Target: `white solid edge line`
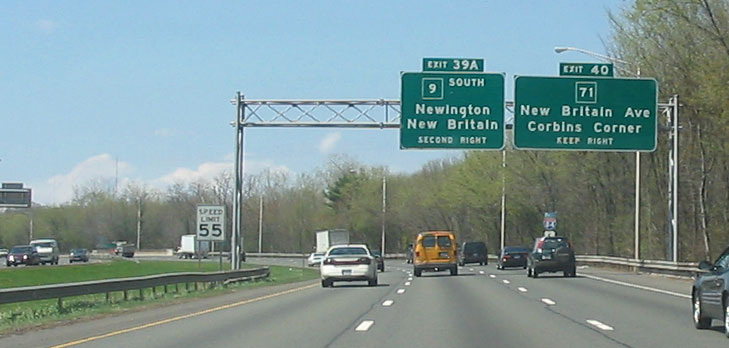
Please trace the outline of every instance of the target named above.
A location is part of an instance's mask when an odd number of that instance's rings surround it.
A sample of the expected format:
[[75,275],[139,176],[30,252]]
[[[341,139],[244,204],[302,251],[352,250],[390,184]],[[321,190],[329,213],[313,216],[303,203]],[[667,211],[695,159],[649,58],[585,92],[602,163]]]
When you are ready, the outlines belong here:
[[542,298],[541,301],[542,302],[548,305],[554,305],[557,303],[555,302],[550,299],[546,298]]
[[597,327],[602,330],[607,331],[612,331],[615,329],[614,328],[599,321],[590,319],[591,320],[586,320],[586,322],[592,325]]
[[587,278],[599,281],[630,287],[643,290],[659,293],[665,294],[678,297],[687,299],[691,299],[690,295],[678,293],[670,291],[655,288],[624,282],[595,276],[582,273],[581,275]]
[[383,306],[387,307],[391,306],[394,302],[393,300],[387,300],[383,302],[382,305]]
[[372,320],[363,320],[355,329],[355,331],[363,332],[364,331],[368,331],[370,328],[374,323],[374,321]]
[[405,291],[405,289],[398,289],[397,292],[397,294],[403,294]]
[[518,290],[521,292],[525,292],[529,291],[527,289],[523,287],[519,287]]
[[510,284],[510,281],[505,279],[501,281],[505,284]]

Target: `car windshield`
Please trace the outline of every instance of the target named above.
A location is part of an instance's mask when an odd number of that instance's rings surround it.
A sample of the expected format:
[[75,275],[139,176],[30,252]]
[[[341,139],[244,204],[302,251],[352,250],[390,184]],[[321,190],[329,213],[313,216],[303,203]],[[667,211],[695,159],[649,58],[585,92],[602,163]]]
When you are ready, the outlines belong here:
[[345,255],[366,255],[368,254],[366,249],[365,248],[357,247],[344,247],[342,248],[338,248],[332,249],[329,253],[330,256]]
[[321,257],[325,255],[325,253],[314,253],[313,256],[316,257]]
[[53,247],[53,244],[49,242],[41,242],[37,243],[33,243],[31,244],[37,247],[42,247],[46,248],[49,247]]
[[33,247],[29,246],[24,246],[22,247],[13,247],[11,251],[11,253],[20,253],[31,252],[33,249]]
[[70,251],[72,252],[70,253],[83,253],[87,251],[84,249],[74,249]]

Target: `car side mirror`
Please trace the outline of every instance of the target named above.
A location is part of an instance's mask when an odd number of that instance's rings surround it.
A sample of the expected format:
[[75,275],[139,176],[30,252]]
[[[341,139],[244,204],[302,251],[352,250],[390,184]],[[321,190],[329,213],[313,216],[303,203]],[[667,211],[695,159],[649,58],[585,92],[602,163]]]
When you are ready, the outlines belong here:
[[699,263],[698,268],[701,270],[710,270],[715,266],[709,262],[704,260]]

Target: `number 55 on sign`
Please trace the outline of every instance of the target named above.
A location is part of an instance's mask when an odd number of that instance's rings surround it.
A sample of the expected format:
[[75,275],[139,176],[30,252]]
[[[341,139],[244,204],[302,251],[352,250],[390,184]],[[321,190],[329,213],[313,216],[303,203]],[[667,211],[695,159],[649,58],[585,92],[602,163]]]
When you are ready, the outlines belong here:
[[225,225],[225,207],[222,205],[197,205],[197,240],[202,241],[225,241],[225,233],[224,229]]

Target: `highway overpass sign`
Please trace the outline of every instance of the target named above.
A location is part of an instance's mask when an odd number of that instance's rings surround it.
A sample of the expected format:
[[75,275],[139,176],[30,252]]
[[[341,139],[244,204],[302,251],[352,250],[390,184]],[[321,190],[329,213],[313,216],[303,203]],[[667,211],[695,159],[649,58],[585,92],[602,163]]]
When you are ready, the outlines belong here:
[[225,236],[224,230],[225,226],[225,205],[197,205],[197,241],[225,241]]
[[613,77],[614,73],[613,64],[607,63],[560,63],[559,74],[561,76],[584,76],[607,77]]
[[654,151],[657,143],[657,82],[653,79],[581,77],[548,77],[518,76],[515,81],[514,124],[514,145],[518,149],[605,151]]
[[31,207],[31,188],[24,188],[22,183],[2,183],[0,190],[0,208],[27,208]]
[[496,73],[464,72],[408,72],[401,75],[401,112],[400,143],[401,149],[502,149],[504,142],[504,74]]

